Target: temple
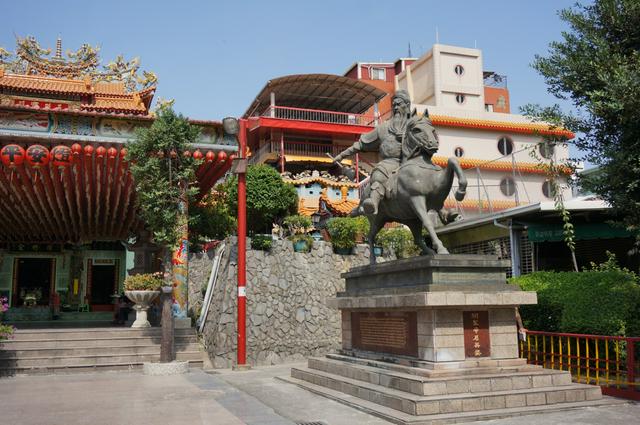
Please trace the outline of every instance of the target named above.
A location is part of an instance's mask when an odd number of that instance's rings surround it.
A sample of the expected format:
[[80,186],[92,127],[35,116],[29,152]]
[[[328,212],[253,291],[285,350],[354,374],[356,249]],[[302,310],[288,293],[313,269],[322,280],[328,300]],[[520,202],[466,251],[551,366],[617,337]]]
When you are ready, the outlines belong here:
[[[120,57],[104,66],[100,65],[99,50],[86,44],[76,51],[63,54],[61,40],[57,41],[55,52],[41,47],[34,38],[18,38],[15,54],[0,48],[0,137],[4,167],[0,167],[0,219],[3,224],[0,229],[0,294],[8,296],[11,306],[9,320],[48,320],[53,301],[75,311],[85,311],[87,320],[98,317],[101,312],[110,319],[113,308],[111,295],[120,293],[127,271],[152,271],[154,247],[134,209],[135,195],[126,155],[128,142],[133,139],[136,128],[149,127],[155,118],[150,108],[157,85],[157,77],[152,72],[140,71],[138,59],[128,61]],[[238,148],[222,141],[222,124],[214,121],[191,121],[201,129],[201,136],[193,154],[205,159],[198,173],[202,193],[207,192],[231,166],[230,157]]]

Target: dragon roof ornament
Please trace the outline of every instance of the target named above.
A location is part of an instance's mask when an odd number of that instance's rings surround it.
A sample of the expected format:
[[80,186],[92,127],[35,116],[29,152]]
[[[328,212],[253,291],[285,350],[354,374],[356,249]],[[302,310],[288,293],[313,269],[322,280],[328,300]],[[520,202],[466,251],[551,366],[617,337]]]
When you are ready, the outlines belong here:
[[138,58],[127,61],[122,55],[118,55],[115,60],[104,66],[100,67],[99,46],[94,47],[88,44],[83,44],[77,51],[67,51],[64,58],[62,51],[62,41],[58,37],[56,45],[56,51],[53,57],[51,49],[43,49],[33,36],[28,36],[23,38],[17,37],[15,55],[0,46],[0,66],[5,68],[6,72],[25,75],[36,75],[74,80],[80,80],[88,78],[96,82],[121,82],[129,93],[155,86],[157,82],[157,76],[152,72],[142,71],[140,76],[140,62]]

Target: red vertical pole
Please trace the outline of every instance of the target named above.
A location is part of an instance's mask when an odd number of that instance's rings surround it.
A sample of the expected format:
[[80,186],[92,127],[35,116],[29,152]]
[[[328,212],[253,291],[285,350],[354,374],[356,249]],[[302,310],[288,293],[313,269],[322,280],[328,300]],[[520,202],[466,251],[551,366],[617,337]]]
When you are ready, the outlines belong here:
[[[241,171],[238,175],[238,228],[237,233],[238,237],[237,282],[238,295],[237,302],[238,306],[237,339],[237,367],[241,368],[246,366],[246,238],[247,234],[246,225],[246,173]],[[245,158],[247,139],[247,123],[245,119],[240,119],[239,134],[239,158]]]
[[357,183],[359,184],[360,181],[359,176],[359,155],[357,152],[355,155],[355,160],[356,182]]

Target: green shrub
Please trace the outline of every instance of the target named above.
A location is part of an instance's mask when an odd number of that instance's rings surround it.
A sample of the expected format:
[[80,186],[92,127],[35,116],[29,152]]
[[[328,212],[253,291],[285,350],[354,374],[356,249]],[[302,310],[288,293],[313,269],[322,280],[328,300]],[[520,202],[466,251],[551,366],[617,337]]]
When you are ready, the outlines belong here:
[[156,273],[144,273],[128,276],[126,278],[124,282],[124,289],[127,291],[141,291],[146,290],[153,291],[160,290],[160,288],[163,284],[162,274],[160,271]]
[[419,255],[420,251],[418,247],[415,245],[411,231],[403,227],[398,227],[394,228],[383,228],[378,234],[376,238],[376,244],[382,246],[388,253],[394,253],[397,258],[407,258]]
[[260,250],[267,251],[271,249],[273,241],[272,237],[269,235],[254,235],[251,239],[251,248],[255,250]]
[[510,279],[510,282],[518,285],[524,290],[538,292],[538,304],[520,307],[525,328],[543,331],[607,335],[640,336],[640,289],[635,274],[619,269],[609,269],[604,271],[596,270],[577,272],[538,272]]
[[[270,233],[273,223],[289,215],[297,212],[298,198],[295,188],[290,184],[285,183],[280,175],[273,167],[263,164],[248,167],[246,176],[247,212],[247,228],[249,232],[260,233]],[[228,201],[233,215],[237,217],[237,178],[235,177],[228,181]]]
[[365,237],[368,235],[370,227],[369,220],[364,216],[360,216],[355,218],[354,218],[356,225],[356,233],[359,233],[365,235]]
[[327,230],[331,238],[332,243],[335,248],[343,249],[353,248],[356,244],[356,235],[358,232],[358,224],[354,218],[348,217],[338,217],[336,218],[332,218],[327,221]]

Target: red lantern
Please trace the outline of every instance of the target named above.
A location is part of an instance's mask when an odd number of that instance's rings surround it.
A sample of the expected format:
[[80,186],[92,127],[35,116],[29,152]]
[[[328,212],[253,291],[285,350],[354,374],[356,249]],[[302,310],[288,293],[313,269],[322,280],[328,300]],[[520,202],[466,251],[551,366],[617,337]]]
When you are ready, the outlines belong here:
[[109,158],[110,159],[114,159],[118,154],[118,153],[117,149],[111,147],[107,150],[107,154]]
[[3,147],[0,151],[0,156],[3,164],[8,167],[14,168],[23,164],[25,157],[25,151],[20,145],[11,144]]
[[122,148],[120,151],[120,158],[124,161],[127,155],[128,151],[126,148]]
[[102,159],[105,155],[107,151],[103,146],[99,146],[96,150],[96,152],[97,158]]
[[227,157],[227,155],[224,151],[220,151],[218,154],[218,160],[219,162],[223,162],[226,161]]
[[82,147],[80,144],[76,143],[71,146],[71,150],[74,156],[79,155],[82,153]]
[[215,161],[216,156],[214,152],[212,151],[208,151],[205,156],[206,161],[210,163],[214,161]]
[[93,155],[94,148],[90,145],[86,145],[84,148],[84,151],[85,155],[89,157]]
[[72,162],[72,150],[70,147],[63,145],[59,145],[52,149],[50,154],[50,158],[54,166],[61,168],[64,168],[70,166]]
[[191,157],[191,152],[189,150],[185,150],[183,153],[183,157],[187,158]]
[[178,155],[176,151],[175,150],[171,150],[170,153],[170,157],[173,159],[177,158],[177,154]]
[[41,145],[32,145],[27,148],[26,153],[26,157],[27,161],[32,167],[37,169],[46,166],[49,162],[49,150],[45,147]]
[[203,155],[201,151],[200,150],[196,150],[193,154],[193,158],[197,160],[201,160],[203,157]]

